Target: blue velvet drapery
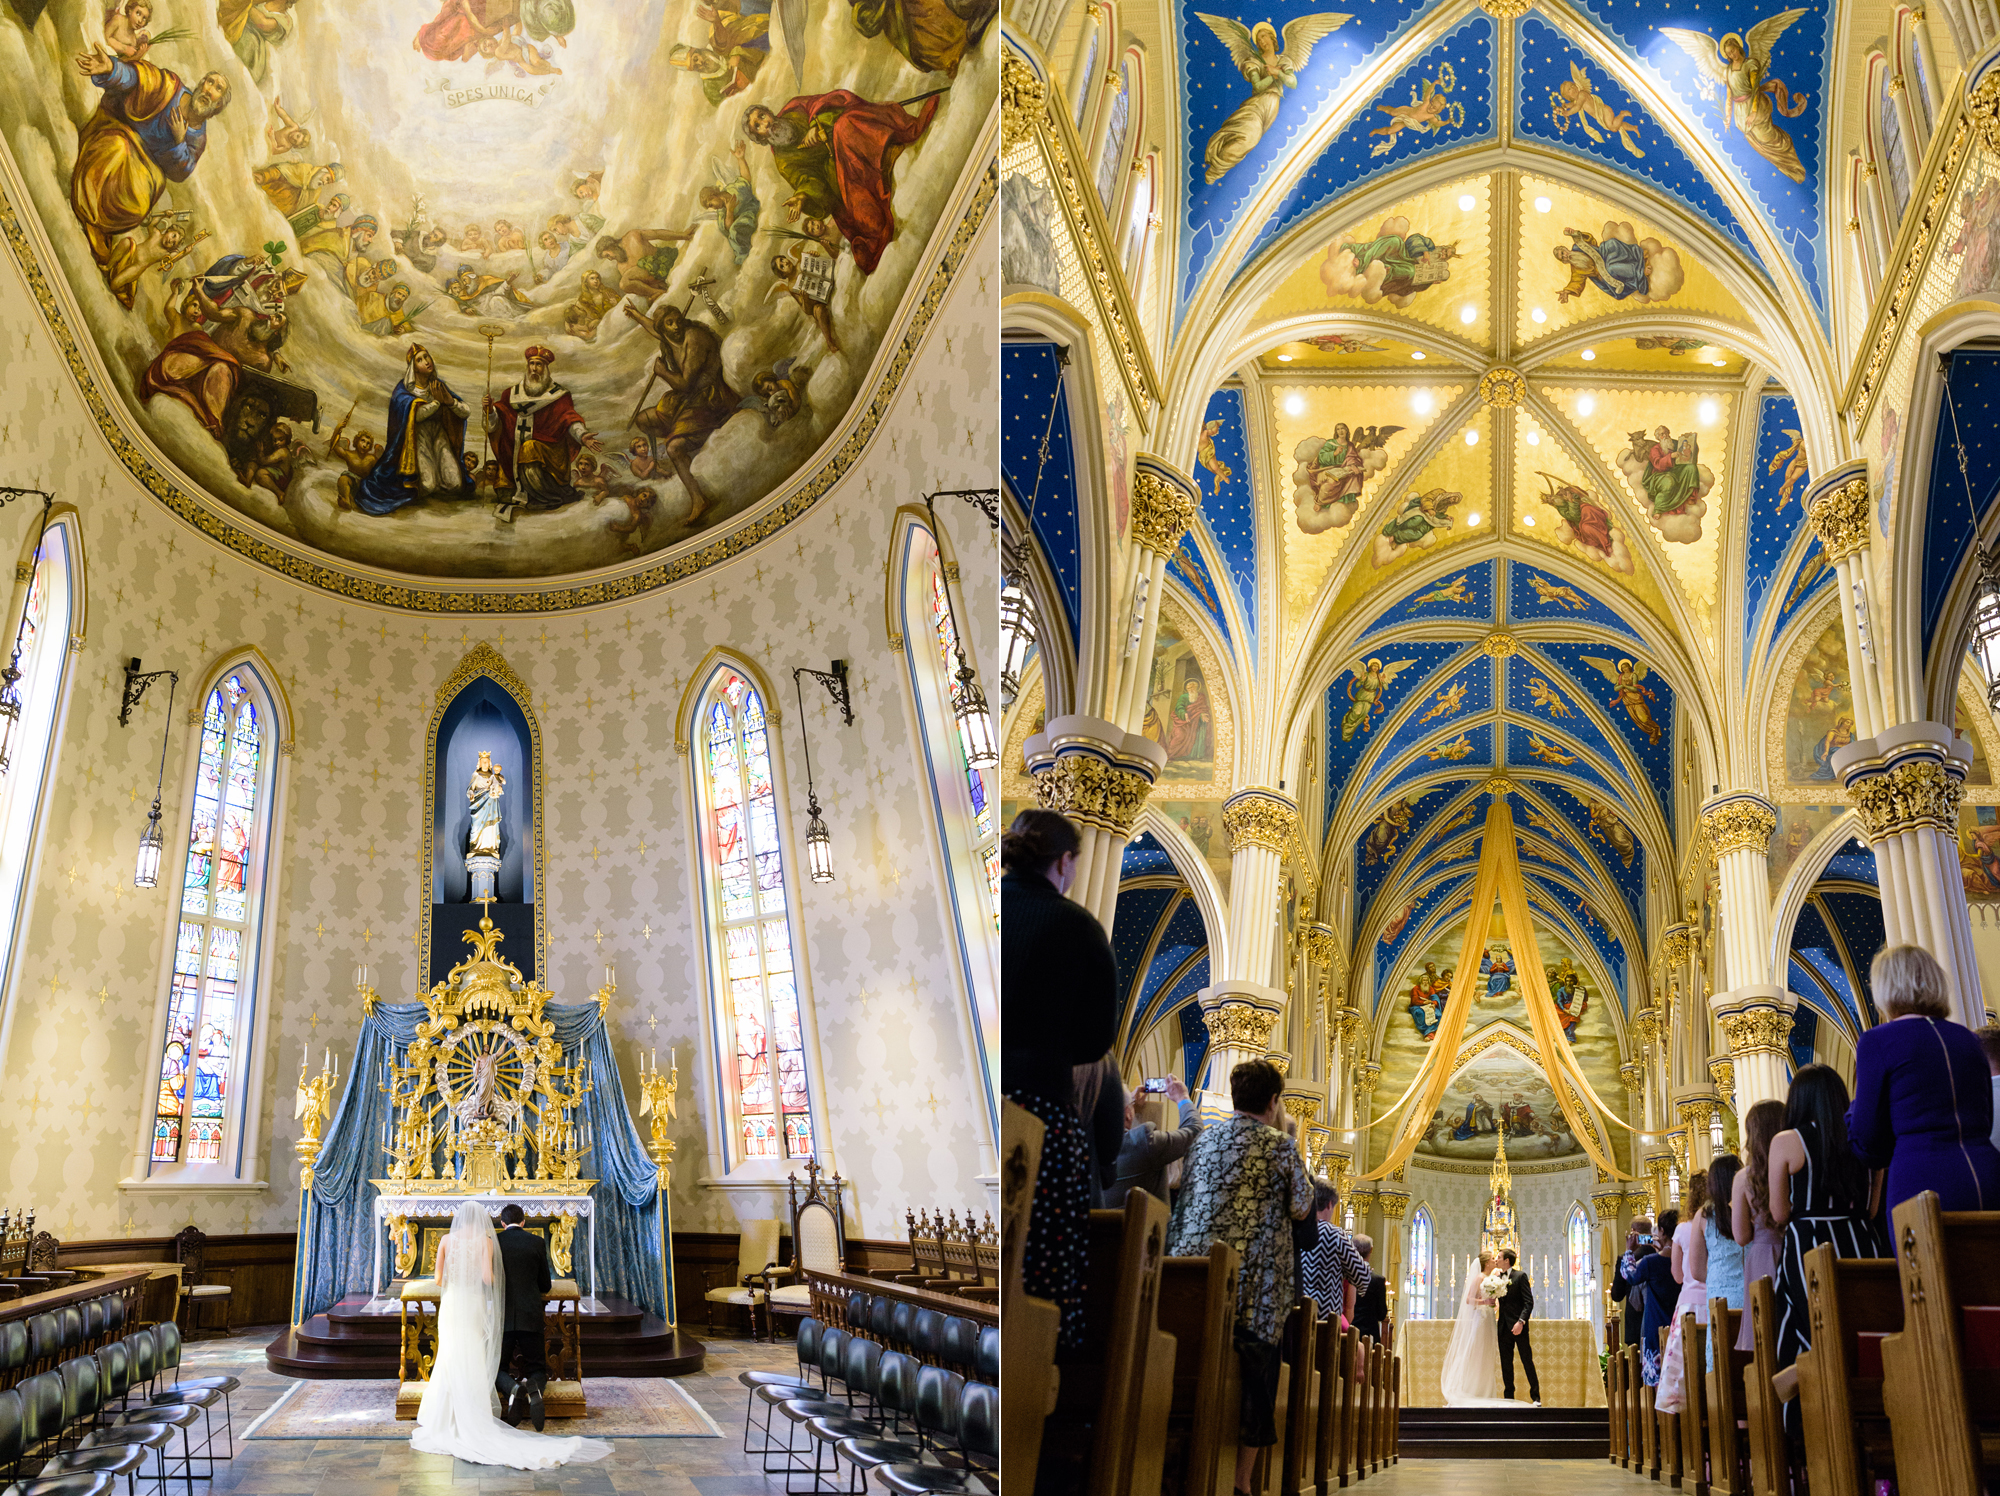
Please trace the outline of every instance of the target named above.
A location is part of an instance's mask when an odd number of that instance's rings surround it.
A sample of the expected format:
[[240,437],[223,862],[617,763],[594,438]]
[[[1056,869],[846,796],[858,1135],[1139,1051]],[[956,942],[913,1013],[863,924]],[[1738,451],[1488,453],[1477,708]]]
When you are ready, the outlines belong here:
[[[299,1318],[323,1312],[346,1294],[369,1291],[375,1250],[374,1179],[389,1167],[380,1144],[389,1103],[382,1086],[390,1060],[401,1061],[428,1012],[422,1003],[379,1004],[363,1022],[352,1067],[318,1159],[308,1231],[309,1258],[302,1276]],[[596,1087],[578,1110],[588,1115],[596,1142],[584,1165],[585,1176],[601,1180],[594,1191],[596,1292],[624,1297],[665,1319],[671,1290],[670,1223],[657,1186],[657,1174],[628,1109],[601,1010],[595,1002],[573,1005],[549,1003],[544,1009],[566,1064],[587,1056]],[[575,1245],[577,1270],[581,1277],[585,1239],[580,1228]]]

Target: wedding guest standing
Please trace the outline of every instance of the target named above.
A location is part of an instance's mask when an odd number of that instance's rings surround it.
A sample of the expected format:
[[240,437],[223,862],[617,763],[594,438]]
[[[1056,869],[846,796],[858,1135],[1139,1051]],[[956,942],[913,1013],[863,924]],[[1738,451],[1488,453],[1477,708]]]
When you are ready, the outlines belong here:
[[1044,1128],[1039,1174],[1021,1261],[1025,1292],[1055,1302],[1062,1312],[1057,1357],[1072,1354],[1082,1343],[1088,1220],[1093,1184],[1085,1127],[1074,1106],[1073,1067],[1102,1059],[1114,1041],[1116,1028],[1116,968],[1109,941],[1094,915],[1065,896],[1075,876],[1080,837],[1071,822],[1052,810],[1021,811],[1002,839],[1002,1086],[1007,1097],[1039,1118]]
[[[1838,1072],[1823,1064],[1809,1064],[1795,1074],[1786,1100],[1785,1127],[1770,1143],[1768,1163],[1772,1219],[1785,1228],[1775,1292],[1777,1362],[1780,1369],[1794,1365],[1799,1354],[1811,1347],[1804,1254],[1823,1244],[1832,1244],[1839,1258],[1867,1258],[1889,1256],[1886,1234],[1869,1209],[1870,1179],[1866,1164],[1847,1142],[1845,1119],[1850,1097]],[[1787,1433],[1798,1434],[1799,1406],[1795,1398],[1783,1404]]]
[[1108,1054],[1093,1064],[1076,1066],[1072,1072],[1074,1106],[1084,1125],[1090,1164],[1090,1196],[1092,1208],[1108,1208],[1123,1138],[1127,1094],[1116,1060]]
[[1994,1122],[1988,1138],[1996,1149],[2000,1149],[2000,1025],[1988,1023],[1979,1032],[1980,1041],[1991,1073],[1991,1087],[1994,1105]]
[[1661,1373],[1663,1349],[1661,1333],[1668,1325],[1679,1291],[1668,1250],[1679,1221],[1679,1211],[1668,1208],[1660,1213],[1653,1241],[1654,1252],[1639,1258],[1632,1285],[1632,1295],[1641,1299],[1640,1347],[1643,1379],[1646,1385],[1658,1386]]
[[1357,1253],[1370,1268],[1369,1281],[1357,1298],[1353,1318],[1353,1327],[1364,1337],[1371,1337],[1387,1351],[1394,1348],[1394,1323],[1388,1314],[1386,1277],[1372,1270],[1373,1239],[1365,1234],[1357,1233],[1353,1239]]
[[1343,1328],[1354,1321],[1357,1295],[1369,1286],[1370,1271],[1347,1232],[1334,1221],[1339,1203],[1336,1188],[1326,1179],[1315,1179],[1313,1206],[1317,1237],[1316,1245],[1301,1255],[1302,1295],[1314,1300],[1320,1317],[1339,1317]]
[[[1702,1233],[1694,1247],[1695,1275],[1706,1282],[1709,1300],[1723,1298],[1730,1308],[1741,1311],[1745,1307],[1744,1248],[1734,1240],[1732,1217],[1735,1184],[1742,1171],[1741,1161],[1735,1154],[1718,1154],[1708,1169],[1708,1202],[1702,1213]],[[1714,1365],[1716,1336],[1707,1336],[1708,1368]]]
[[1979,1037],[1951,1019],[1945,972],[1926,950],[1908,945],[1888,948],[1874,956],[1870,985],[1888,1020],[1861,1033],[1856,1045],[1854,1098],[1846,1118],[1847,1137],[1864,1164],[1887,1169],[1885,1219],[1904,1201],[1927,1190],[1938,1193],[1942,1211],[1979,1211],[2000,1208],[2000,1155],[1991,1142],[1994,1119],[1990,1070]]
[[1656,1407],[1666,1412],[1678,1412],[1682,1404],[1686,1370],[1682,1319],[1684,1312],[1693,1311],[1699,1324],[1708,1324],[1708,1286],[1700,1270],[1705,1264],[1700,1254],[1709,1202],[1707,1174],[1697,1171],[1688,1176],[1687,1215],[1675,1228],[1668,1253],[1671,1275],[1680,1287],[1671,1309]]
[[1166,1247],[1168,1256],[1203,1256],[1218,1239],[1242,1254],[1234,1334],[1241,1384],[1240,1428],[1235,1490],[1247,1493],[1258,1452],[1276,1443],[1275,1412],[1284,1325],[1297,1298],[1296,1261],[1290,1222],[1310,1217],[1314,1187],[1294,1139],[1284,1130],[1283,1075],[1269,1060],[1247,1060],[1235,1066],[1229,1076],[1233,1113],[1205,1127],[1186,1157],[1182,1187],[1174,1207]]
[[[1168,1079],[1164,1093],[1128,1093],[1123,1119],[1125,1130],[1117,1156],[1113,1184],[1105,1199],[1106,1208],[1122,1209],[1130,1189],[1142,1189],[1169,1203],[1167,1176],[1171,1165],[1186,1156],[1201,1128],[1198,1113],[1184,1084],[1177,1079]],[[1169,1130],[1162,1121],[1142,1117],[1141,1110],[1153,1111],[1160,1101],[1178,1107],[1178,1125]]]
[[[1746,1306],[1749,1287],[1759,1278],[1775,1279],[1784,1230],[1772,1218],[1768,1153],[1772,1140],[1784,1128],[1785,1104],[1774,1099],[1755,1103],[1743,1117],[1741,1127],[1746,1159],[1732,1188],[1731,1235],[1743,1251],[1743,1279]],[[1754,1350],[1753,1324],[1747,1312],[1740,1320],[1736,1351]]]
[[1639,1346],[1643,1311],[1643,1296],[1634,1298],[1631,1291],[1637,1280],[1638,1269],[1644,1258],[1653,1254],[1652,1223],[1648,1217],[1636,1217],[1629,1226],[1626,1248],[1615,1271],[1612,1286],[1612,1301],[1624,1304],[1622,1343],[1629,1346]]

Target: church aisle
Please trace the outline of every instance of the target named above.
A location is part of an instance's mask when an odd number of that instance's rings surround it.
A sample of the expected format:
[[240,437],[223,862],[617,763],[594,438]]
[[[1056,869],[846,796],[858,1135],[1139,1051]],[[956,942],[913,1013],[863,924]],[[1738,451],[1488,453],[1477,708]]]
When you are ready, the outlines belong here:
[[[767,1477],[741,1452],[744,1395],[736,1374],[743,1369],[787,1369],[796,1364],[789,1343],[767,1345],[748,1340],[710,1339],[706,1371],[676,1380],[722,1429],[723,1438],[629,1438],[615,1441],[612,1455],[601,1463],[534,1473],[480,1466],[415,1452],[402,1442],[350,1439],[310,1441],[258,1438],[239,1443],[238,1458],[219,1467],[212,1491],[247,1496],[431,1496],[436,1493],[564,1492],[576,1496],[646,1493],[659,1496],[756,1496],[783,1491],[782,1477]],[[242,1381],[235,1412],[239,1435],[292,1384],[265,1368],[263,1350],[276,1330],[269,1326],[244,1329],[231,1337],[189,1345],[184,1358],[184,1374],[198,1377],[226,1370]]]
[[1647,1483],[1603,1462],[1551,1460],[1406,1460],[1360,1484],[1374,1496],[1596,1496],[1631,1486],[1636,1490]]

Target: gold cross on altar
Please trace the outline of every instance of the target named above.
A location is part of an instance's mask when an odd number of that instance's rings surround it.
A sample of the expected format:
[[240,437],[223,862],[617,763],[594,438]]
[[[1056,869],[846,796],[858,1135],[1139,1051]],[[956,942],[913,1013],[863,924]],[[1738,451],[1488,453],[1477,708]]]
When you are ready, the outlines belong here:
[[496,900],[491,894],[475,900],[482,906],[482,922],[490,919],[490,907]]

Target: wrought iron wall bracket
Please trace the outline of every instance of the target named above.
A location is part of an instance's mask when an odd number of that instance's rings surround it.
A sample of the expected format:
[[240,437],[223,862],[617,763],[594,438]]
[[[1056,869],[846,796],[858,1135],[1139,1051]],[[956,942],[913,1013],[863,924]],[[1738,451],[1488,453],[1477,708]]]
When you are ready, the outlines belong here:
[[843,660],[832,660],[830,671],[824,672],[805,667],[794,667],[795,688],[801,676],[810,676],[826,688],[831,698],[841,711],[845,725],[853,725],[854,719],[851,707],[848,663]]
[[145,673],[140,672],[141,660],[134,656],[125,668],[123,693],[119,721],[121,726],[128,726],[131,712],[138,705],[149,686],[158,679],[169,678],[177,685],[179,675],[173,670],[163,670]]

